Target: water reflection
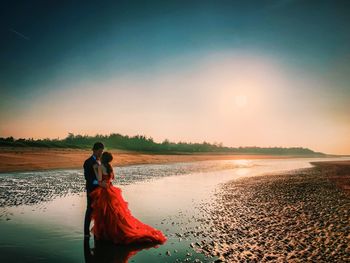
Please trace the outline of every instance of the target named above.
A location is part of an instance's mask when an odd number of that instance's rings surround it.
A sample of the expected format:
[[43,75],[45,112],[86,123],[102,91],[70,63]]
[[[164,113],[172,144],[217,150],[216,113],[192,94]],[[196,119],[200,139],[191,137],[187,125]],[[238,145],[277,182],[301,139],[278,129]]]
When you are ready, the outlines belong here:
[[153,244],[149,243],[128,245],[116,245],[110,242],[106,241],[102,241],[94,240],[94,246],[95,247],[91,248],[90,243],[90,238],[84,238],[84,257],[86,263],[100,262],[117,263],[126,263],[130,258],[134,256],[140,251],[144,249],[148,249],[153,247],[155,248],[159,246],[158,244]]

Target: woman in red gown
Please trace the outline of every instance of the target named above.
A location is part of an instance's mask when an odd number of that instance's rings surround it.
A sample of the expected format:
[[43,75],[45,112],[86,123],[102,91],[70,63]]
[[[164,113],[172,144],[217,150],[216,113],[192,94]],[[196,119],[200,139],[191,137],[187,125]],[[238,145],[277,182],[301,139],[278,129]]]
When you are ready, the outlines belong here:
[[95,170],[97,173],[100,186],[90,193],[92,200],[92,220],[94,220],[94,225],[91,230],[97,240],[109,240],[116,244],[154,243],[161,244],[165,243],[167,239],[160,230],[154,228],[140,221],[132,215],[128,207],[128,203],[123,199],[121,189],[112,185],[111,182],[114,178],[113,168],[110,164],[113,158],[110,152],[104,152],[101,158],[101,164],[95,166]]

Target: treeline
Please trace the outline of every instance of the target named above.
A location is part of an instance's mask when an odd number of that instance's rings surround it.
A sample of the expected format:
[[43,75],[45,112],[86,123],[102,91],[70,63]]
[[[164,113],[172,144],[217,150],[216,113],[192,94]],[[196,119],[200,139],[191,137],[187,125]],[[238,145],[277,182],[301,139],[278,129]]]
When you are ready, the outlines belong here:
[[324,155],[323,153],[315,152],[309,149],[300,147],[285,148],[281,147],[270,147],[266,148],[256,147],[240,147],[236,148],[223,146],[222,143],[209,143],[204,141],[203,143],[171,142],[167,139],[160,143],[155,142],[152,137],[148,137],[141,135],[131,136],[115,133],[108,135],[97,135],[93,136],[83,135],[74,135],[73,133],[69,133],[67,137],[63,139],[26,139],[22,138],[16,139],[12,137],[0,138],[0,147],[31,147],[54,148],[66,148],[91,149],[94,142],[99,141],[103,142],[108,149],[116,149],[158,153],[190,153],[213,152],[218,152],[238,154],[257,154],[280,155]]

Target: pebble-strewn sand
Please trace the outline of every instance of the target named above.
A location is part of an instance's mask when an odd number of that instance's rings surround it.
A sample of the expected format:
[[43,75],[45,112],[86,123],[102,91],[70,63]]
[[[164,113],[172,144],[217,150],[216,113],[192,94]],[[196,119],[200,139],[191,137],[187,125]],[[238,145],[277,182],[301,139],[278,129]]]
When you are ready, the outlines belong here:
[[278,175],[267,175],[242,179],[224,184],[216,194],[216,199],[212,206],[202,205],[201,210],[208,214],[208,219],[202,219],[202,227],[194,247],[196,251],[201,252],[209,256],[216,256],[220,258],[217,262],[325,262],[350,262],[350,197],[343,191],[336,187],[335,183],[328,178],[334,174],[334,169],[323,167],[316,167],[292,171]]
[[325,162],[312,162],[310,163],[317,166],[320,168],[326,168],[327,170],[327,178],[334,182],[337,187],[341,189],[347,194],[350,196],[350,161],[329,161]]
[[[77,194],[85,192],[85,181],[83,173],[83,169],[69,169],[65,170],[56,170],[40,171],[0,173],[0,208],[6,206],[29,205],[51,200],[54,198],[65,196],[69,194]],[[218,160],[212,160],[203,162],[184,162],[169,164],[145,165],[135,165],[114,167],[115,178],[113,184],[118,186],[122,185],[133,184],[137,182],[153,180],[157,178],[180,175],[191,173],[206,172],[233,169],[237,167],[237,163]],[[0,220],[1,218],[1,210],[0,212]]]

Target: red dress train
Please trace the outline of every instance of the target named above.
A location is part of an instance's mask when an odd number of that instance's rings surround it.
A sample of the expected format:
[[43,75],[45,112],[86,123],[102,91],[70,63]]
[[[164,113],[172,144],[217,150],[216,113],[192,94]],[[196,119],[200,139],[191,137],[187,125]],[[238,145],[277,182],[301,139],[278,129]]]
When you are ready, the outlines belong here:
[[129,244],[150,242],[151,243],[163,244],[167,239],[160,230],[154,228],[142,222],[133,216],[128,207],[128,203],[123,198],[121,189],[111,184],[111,178],[113,174],[109,175],[104,174],[103,177],[107,184],[106,188],[102,187],[98,187],[90,193],[92,200],[92,220],[94,220],[94,225],[91,230],[97,240],[109,240],[116,244]]

